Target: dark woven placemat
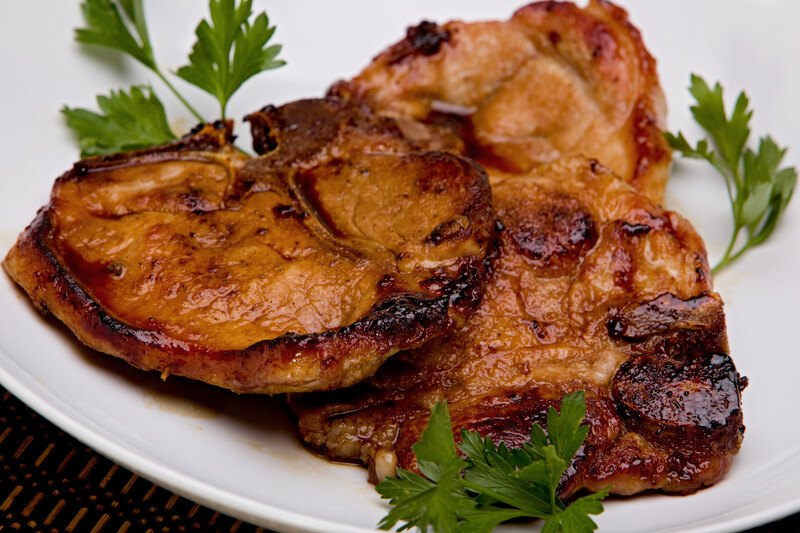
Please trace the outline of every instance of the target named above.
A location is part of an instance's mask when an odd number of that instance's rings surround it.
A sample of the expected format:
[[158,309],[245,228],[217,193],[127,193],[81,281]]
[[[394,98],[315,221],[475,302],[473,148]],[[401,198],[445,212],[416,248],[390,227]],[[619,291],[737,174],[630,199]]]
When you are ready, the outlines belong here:
[[144,479],[95,452],[68,435],[36,413],[0,386],[0,531],[99,532],[150,531],[156,532],[217,531],[262,532],[267,531],[204,507]]
[[[144,479],[98,454],[68,435],[36,413],[0,386],[0,531],[89,532],[174,532],[197,531],[262,532],[268,531],[204,507]],[[783,520],[755,529],[750,533],[777,533],[800,530],[800,513]]]

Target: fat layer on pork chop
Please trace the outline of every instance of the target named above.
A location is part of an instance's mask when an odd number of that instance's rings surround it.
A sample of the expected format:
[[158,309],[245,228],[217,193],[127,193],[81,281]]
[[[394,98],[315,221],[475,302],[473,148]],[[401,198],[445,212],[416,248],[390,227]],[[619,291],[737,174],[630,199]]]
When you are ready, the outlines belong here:
[[546,426],[546,411],[570,391],[585,390],[590,432],[560,488],[563,496],[611,485],[614,493],[627,495],[650,489],[687,493],[715,482],[725,474],[739,448],[743,433],[740,393],[746,382],[739,376],[729,355],[722,301],[713,291],[704,245],[689,223],[678,215],[658,207],[595,161],[570,158],[537,168],[529,176],[509,178],[493,187],[494,204],[502,224],[496,261],[481,305],[465,326],[450,336],[396,355],[371,378],[349,390],[290,396],[290,405],[298,419],[300,433],[310,447],[331,459],[367,463],[373,481],[392,474],[396,466],[415,469],[412,446],[419,438],[435,401],[448,401],[455,429],[466,428],[512,446],[528,440],[533,422]]
[[[383,52],[355,78],[335,84],[329,92],[341,97],[366,102],[378,112],[396,117],[408,136],[423,138],[438,137],[440,144],[479,160],[493,178],[526,173],[533,167],[571,154],[597,159],[652,200],[660,203],[666,183],[671,154],[661,134],[666,108],[656,71],[656,63],[623,9],[602,0],[591,0],[585,9],[568,2],[539,1],[519,9],[509,20],[469,23],[455,21],[440,25],[428,21],[408,29],[406,37]],[[418,127],[421,121],[432,127]]]
[[51,312],[92,348],[121,358],[138,367],[193,378],[241,392],[277,392],[331,389],[350,385],[373,373],[391,353],[415,346],[460,326],[478,304],[485,277],[485,261],[496,225],[486,173],[473,162],[449,153],[422,150],[405,140],[392,120],[373,116],[366,109],[329,99],[301,101],[264,110],[249,116],[260,157],[250,158],[233,149],[229,124],[208,125],[179,142],[150,150],[82,160],[55,182],[50,202],[22,234],[3,264],[40,310]]

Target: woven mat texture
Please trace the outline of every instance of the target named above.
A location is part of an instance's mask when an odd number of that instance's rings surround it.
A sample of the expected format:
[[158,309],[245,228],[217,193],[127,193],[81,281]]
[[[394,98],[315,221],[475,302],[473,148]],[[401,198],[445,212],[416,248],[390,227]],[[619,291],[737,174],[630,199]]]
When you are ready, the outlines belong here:
[[187,531],[266,532],[266,530],[250,525],[197,504],[138,476],[80,443],[37,414],[4,389],[0,387],[0,531],[87,532],[182,532]]

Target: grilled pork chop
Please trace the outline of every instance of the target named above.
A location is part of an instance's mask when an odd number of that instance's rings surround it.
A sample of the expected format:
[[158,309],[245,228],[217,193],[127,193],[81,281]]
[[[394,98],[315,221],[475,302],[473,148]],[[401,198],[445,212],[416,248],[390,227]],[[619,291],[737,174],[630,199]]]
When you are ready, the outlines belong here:
[[420,150],[404,139],[391,119],[375,117],[363,109],[330,99],[301,101],[250,115],[260,158],[246,158],[231,147],[229,125],[210,125],[178,142],[150,150],[82,160],[56,181],[51,198],[3,261],[8,274],[24,288],[39,309],[50,311],[90,347],[124,359],[137,367],[190,377],[237,391],[266,393],[328,389],[350,385],[373,373],[393,352],[419,345],[460,325],[478,304],[485,276],[484,263],[496,225],[486,173],[471,161],[446,153]]
[[627,495],[649,489],[686,493],[713,483],[725,474],[738,450],[743,433],[740,392],[747,381],[739,377],[728,352],[722,300],[712,289],[704,245],[689,223],[676,214],[660,208],[594,161],[569,158],[535,169],[529,176],[509,178],[493,187],[494,204],[504,228],[500,233],[498,255],[482,304],[461,331],[394,356],[376,375],[350,390],[290,396],[290,406],[297,415],[302,436],[310,447],[331,459],[367,463],[373,481],[392,474],[396,466],[415,468],[411,446],[420,437],[433,402],[447,400],[456,430],[463,427],[515,446],[527,440],[534,421],[546,426],[546,410],[571,391],[585,390],[590,433],[560,489],[565,498],[582,489],[597,490],[610,484],[614,493]]
[[532,167],[569,155],[583,155],[600,161],[652,200],[660,203],[668,175],[670,152],[661,133],[666,108],[652,56],[648,52],[637,29],[629,23],[626,11],[603,0],[591,0],[584,10],[568,2],[538,2],[519,9],[509,21],[469,23],[454,21],[441,26],[427,21],[409,29],[405,38],[377,56],[360,74],[331,88],[331,94],[365,102],[378,112],[397,117],[409,137],[430,137],[430,128],[419,128],[416,123],[422,121],[438,130],[437,137],[450,139],[450,148],[462,151],[485,166],[491,177],[527,173]]

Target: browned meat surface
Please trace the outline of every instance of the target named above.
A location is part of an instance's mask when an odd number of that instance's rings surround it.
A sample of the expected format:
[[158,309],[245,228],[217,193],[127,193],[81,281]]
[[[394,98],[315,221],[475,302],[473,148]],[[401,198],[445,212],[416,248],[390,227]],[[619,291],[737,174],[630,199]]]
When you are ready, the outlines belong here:
[[507,178],[493,188],[494,204],[504,228],[500,233],[498,255],[482,304],[464,327],[452,335],[396,355],[369,380],[343,391],[290,396],[290,405],[298,417],[300,431],[308,446],[332,459],[367,463],[373,480],[393,473],[395,466],[415,468],[411,445],[420,437],[433,402],[447,400],[456,429],[466,427],[515,446],[528,438],[533,421],[546,425],[547,406],[557,405],[564,393],[585,389],[590,433],[562,485],[564,497],[583,489],[597,490],[611,483],[614,493],[627,495],[650,489],[687,493],[713,483],[726,473],[743,435],[740,392],[747,381],[739,377],[728,352],[722,300],[713,290],[703,243],[686,220],[660,208],[593,161],[569,158],[538,168],[526,177]]
[[385,359],[398,350],[415,347],[462,324],[478,304],[485,276],[484,263],[496,224],[486,174],[473,163],[452,154],[419,150],[403,138],[393,121],[332,100],[309,100],[263,110],[250,116],[261,157],[249,158],[233,150],[226,125],[209,126],[177,143],[151,150],[80,161],[56,181],[51,198],[3,261],[6,271],[26,290],[37,307],[55,314],[88,346],[123,359],[140,368],[181,375],[242,392],[274,392],[330,389],[350,385],[373,373]]
[[357,76],[332,87],[333,94],[366,102],[379,112],[400,118],[407,135],[429,137],[431,132],[416,125],[418,120],[439,128],[440,144],[470,155],[484,165],[492,178],[525,173],[535,166],[568,155],[583,155],[600,161],[656,203],[661,202],[671,155],[659,129],[664,125],[665,105],[653,58],[624,10],[602,0],[591,0],[585,9],[568,2],[536,2],[518,10],[509,21],[469,23],[454,21],[440,26],[426,21],[408,30],[406,38],[388,48]]

